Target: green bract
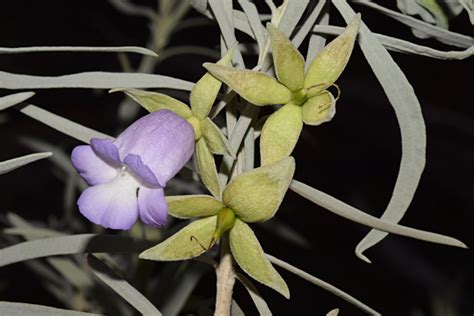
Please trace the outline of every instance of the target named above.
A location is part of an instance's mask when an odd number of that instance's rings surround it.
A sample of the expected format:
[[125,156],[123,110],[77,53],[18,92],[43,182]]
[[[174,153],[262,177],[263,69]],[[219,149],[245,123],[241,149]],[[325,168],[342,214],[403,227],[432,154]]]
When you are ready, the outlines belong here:
[[[219,80],[213,77],[213,75],[206,73],[196,84],[192,90],[190,96],[190,108],[182,102],[166,95],[160,93],[145,91],[134,89],[115,89],[111,91],[123,91],[129,96],[146,109],[151,112],[157,111],[163,109],[171,110],[187,120],[192,126],[194,130],[196,143],[196,156],[201,180],[215,197],[220,197],[222,191],[218,180],[218,176],[213,154],[223,155],[224,154],[235,156],[230,147],[226,138],[219,129],[208,116],[217,96],[222,84]],[[222,59],[216,65],[230,65],[234,50],[233,46]]]
[[343,33],[326,46],[311,63],[305,75],[304,72],[304,59],[288,38],[271,23],[266,24],[272,48],[274,66],[278,81],[268,75],[253,71],[236,69],[207,63],[203,66],[215,76],[224,82],[249,102],[259,106],[268,105],[285,104],[281,108],[270,116],[265,123],[261,135],[260,155],[262,165],[270,164],[290,155],[296,145],[302,128],[303,122],[310,125],[318,125],[331,120],[335,113],[335,98],[326,89],[333,85],[343,71],[351,55],[360,24],[360,15],[357,15],[349,24]]
[[232,253],[239,266],[254,279],[274,289],[286,297],[289,298],[289,291],[285,282],[267,259],[256,237],[247,223],[265,221],[273,217],[279,207],[292,180],[295,168],[295,163],[293,157],[287,157],[277,162],[261,167],[242,174],[229,183],[223,194],[222,202],[213,197],[205,195],[195,195],[167,197],[170,215],[179,218],[188,218],[201,217],[156,246],[149,249],[140,254],[140,258],[159,261],[171,261],[189,259],[200,255],[212,246],[225,232],[229,230],[229,240]]

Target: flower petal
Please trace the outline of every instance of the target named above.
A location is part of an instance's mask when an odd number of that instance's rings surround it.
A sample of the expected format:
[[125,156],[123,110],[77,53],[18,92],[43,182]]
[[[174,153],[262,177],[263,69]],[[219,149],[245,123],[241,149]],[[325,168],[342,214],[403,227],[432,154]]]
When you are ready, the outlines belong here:
[[149,114],[136,121],[116,138],[115,143],[119,150],[120,157],[125,157],[129,154],[139,155],[143,163],[150,168],[159,182],[164,184],[180,170],[191,157],[194,151],[194,132],[192,126],[178,115],[168,110],[161,110]]
[[150,226],[157,227],[162,227],[167,221],[168,207],[165,200],[163,188],[150,188],[141,186],[138,192],[138,210],[141,221]]
[[131,228],[136,221],[138,216],[136,192],[139,183],[128,173],[120,173],[112,182],[91,187],[85,190],[81,195],[77,203],[80,211],[82,215],[92,222],[107,228],[127,230]]
[[124,163],[137,178],[146,185],[163,187],[166,185],[159,182],[154,174],[148,166],[144,164],[139,155],[132,154],[128,154],[124,159]]
[[102,184],[110,181],[114,179],[117,174],[117,170],[109,165],[105,162],[99,158],[89,145],[81,145],[74,148],[71,155],[71,160],[73,165],[80,175],[88,184],[93,185]]
[[105,139],[91,138],[91,147],[94,152],[98,157],[111,166],[116,168],[120,167],[121,163],[118,150],[117,148],[110,139]]

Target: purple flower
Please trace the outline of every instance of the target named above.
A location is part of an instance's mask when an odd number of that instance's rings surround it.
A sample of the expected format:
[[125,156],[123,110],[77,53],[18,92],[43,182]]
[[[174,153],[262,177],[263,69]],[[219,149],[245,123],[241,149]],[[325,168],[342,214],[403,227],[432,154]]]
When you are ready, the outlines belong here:
[[147,225],[159,227],[165,224],[167,219],[167,205],[165,201],[163,189],[169,179],[173,177],[185,164],[191,157],[194,151],[194,132],[192,126],[173,112],[166,110],[161,110],[144,116],[132,124],[114,140],[106,139],[91,139],[91,145],[83,145],[75,147],[71,155],[72,163],[81,175],[91,186],[82,193],[77,203],[82,214],[92,222],[107,228],[118,229],[130,229],[139,217]]

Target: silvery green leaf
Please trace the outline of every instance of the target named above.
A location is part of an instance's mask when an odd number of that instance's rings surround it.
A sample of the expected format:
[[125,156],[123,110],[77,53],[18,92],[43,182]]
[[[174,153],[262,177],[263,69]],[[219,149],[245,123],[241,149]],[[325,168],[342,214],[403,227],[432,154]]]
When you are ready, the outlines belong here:
[[222,189],[219,182],[217,171],[217,169],[213,155],[210,151],[205,139],[201,138],[196,143],[195,153],[197,158],[200,177],[204,184],[208,189],[215,197],[220,198]]
[[251,103],[256,105],[287,104],[291,99],[291,91],[272,77],[259,72],[248,70],[240,70],[208,63],[202,65],[211,73],[220,80],[227,84],[231,88],[236,91],[239,95]]
[[274,268],[266,257],[258,240],[249,226],[238,218],[236,218],[233,228],[229,231],[229,240],[231,251],[235,260],[236,260],[241,269],[254,279],[263,284],[273,289],[284,296],[285,298],[289,299],[290,295],[287,284]]
[[198,217],[205,217],[215,215],[219,212],[220,209],[224,208],[224,205],[213,197],[206,195],[184,195],[180,196],[167,196],[166,201],[168,205],[168,212],[171,216],[184,219]]
[[270,309],[267,304],[258,290],[253,284],[245,275],[238,272],[236,272],[236,278],[240,281],[247,291],[252,299],[257,310],[261,316],[271,316],[272,314],[271,310]]
[[0,309],[3,316],[23,316],[27,315],[44,316],[98,316],[103,314],[97,314],[75,311],[55,308],[47,306],[38,305],[25,303],[9,302],[0,302]]
[[339,314],[339,310],[338,308],[336,309],[331,310],[329,313],[328,312],[326,316],[338,316]]
[[[367,60],[378,80],[382,86],[395,112],[400,129],[402,146],[402,155],[399,172],[392,196],[388,205],[381,218],[386,222],[398,223],[406,212],[418,186],[425,163],[426,132],[420,104],[408,80],[386,50],[377,40],[363,22],[361,26],[359,44]],[[356,247],[357,256],[366,261],[370,261],[362,254],[365,250],[376,244],[388,235],[387,233],[373,230]],[[345,19],[349,20],[355,14],[351,7],[343,0],[335,0],[333,3]]]
[[40,89],[63,88],[88,88],[101,89],[124,88],[167,88],[190,91],[194,87],[194,83],[175,78],[161,75],[141,73],[124,73],[102,72],[87,72],[58,76],[38,76],[17,74],[0,71],[0,88],[9,89]]
[[29,164],[38,160],[50,157],[53,154],[49,152],[45,152],[47,153],[37,153],[19,157],[3,161],[0,161],[0,174],[2,174],[7,173],[23,166]]
[[191,117],[192,113],[190,109],[187,105],[180,101],[167,95],[160,93],[154,92],[135,89],[111,89],[110,93],[121,91],[127,95],[134,100],[149,112],[154,112],[162,109],[166,109],[174,112],[185,119]]
[[93,255],[89,255],[87,259],[89,267],[94,275],[96,277],[131,305],[143,315],[154,315],[161,316],[160,311],[144,296],[140,292],[119,276],[106,264]]
[[224,191],[222,199],[224,205],[234,211],[237,217],[246,222],[253,222],[264,221],[272,218],[278,209],[284,197],[293,176],[295,168],[295,162],[293,157],[287,157],[278,161],[252,170],[241,174],[236,177],[229,183]]
[[[420,45],[397,38],[377,33],[373,33],[379,42],[386,48],[393,51],[408,54],[422,55],[423,56],[440,59],[452,59],[459,60],[467,58],[474,55],[474,45],[464,50],[458,51],[443,51]],[[341,34],[343,30],[341,27],[324,25],[316,25],[313,30],[315,33],[335,35]]]
[[30,98],[36,94],[33,92],[20,92],[22,93],[17,93],[1,97],[0,98],[0,111],[4,110],[8,108],[24,101]]
[[23,156],[4,161],[0,162],[0,175],[14,170],[23,166],[41,159],[43,159],[51,156],[53,154],[50,152],[45,152],[43,153],[36,153]]
[[474,26],[474,1],[472,0],[458,0],[460,5],[465,9],[469,16],[470,21]]
[[117,53],[134,53],[156,57],[159,57],[156,53],[146,48],[131,46],[105,47],[97,47],[75,46],[36,46],[34,47],[20,47],[10,48],[0,47],[0,54],[11,54],[26,53],[49,52],[95,52],[102,53],[100,52],[108,53],[106,52]]
[[[326,0],[319,0],[316,6],[311,12],[309,16],[304,22],[302,26],[297,30],[295,35],[292,40],[293,45],[297,48],[299,47],[305,38],[312,29],[326,4]],[[314,57],[310,59],[312,60]]]
[[286,262],[268,254],[265,255],[271,262],[280,267],[288,271],[317,286],[322,288],[327,291],[341,298],[357,307],[366,312],[372,315],[381,315],[381,314],[365,304],[343,291],[336,287],[320,279],[315,277],[300,269]]
[[156,12],[152,9],[148,7],[136,5],[130,1],[126,0],[109,0],[109,3],[112,5],[120,12],[127,15],[144,17],[150,19],[152,22],[156,17]]
[[414,16],[414,15],[418,15],[425,21],[431,24],[435,24],[441,28],[448,29],[448,19],[446,15],[443,10],[435,0],[397,0],[397,6],[403,13]]
[[201,13],[205,13],[207,9],[208,0],[190,0],[190,2],[191,6],[199,12]]
[[217,214],[216,215],[194,221],[164,241],[155,246],[144,251],[138,257],[142,259],[157,261],[176,261],[194,258],[206,252],[205,247],[209,246],[216,227]]
[[265,29],[262,24],[256,7],[253,3],[247,0],[239,0],[239,3],[245,13],[246,17],[258,46],[259,50],[259,58],[261,58],[264,49],[266,44],[266,38]]
[[[309,66],[314,59],[324,47],[326,43],[326,37],[322,36],[318,34],[311,34],[310,40],[309,40],[305,63],[305,70],[307,70]],[[324,26],[329,24],[329,4],[326,4],[322,10],[321,17],[318,25]]]
[[4,248],[0,250],[0,267],[27,260],[58,255],[67,255],[81,253],[93,253],[106,252],[110,253],[119,252],[139,252],[149,246],[151,242],[137,241],[131,238],[115,235],[79,234],[68,236],[54,237],[23,242],[15,245]]
[[77,139],[85,143],[89,143],[91,138],[113,138],[110,136],[86,127],[62,117],[30,104],[20,109],[20,112],[53,128],[67,135]]
[[[463,242],[451,237],[435,233],[428,232],[400,225],[389,222],[370,215],[359,210],[327,194],[298,181],[294,180],[290,185],[290,189],[301,196],[310,201],[340,216],[360,224],[382,231],[425,241],[463,248],[468,248]],[[366,262],[368,259],[363,257]]]
[[449,31],[432,25],[423,21],[386,8],[373,2],[365,0],[353,0],[352,3],[360,4],[373,9],[398,21],[408,26],[434,38],[441,42],[446,44],[464,48],[468,48],[472,46],[473,41],[473,37]]
[[274,23],[279,29],[281,31],[289,38],[298,23],[300,19],[303,15],[307,6],[308,6],[309,0],[301,0],[295,1],[289,0],[281,13],[281,18],[279,19],[279,23]]
[[[222,0],[209,0],[208,2],[214,14],[216,20],[219,26],[223,38],[227,47],[229,48],[236,44],[237,42],[234,31],[233,14],[232,8],[226,8],[226,6],[233,4]],[[234,57],[237,64],[242,67],[245,65],[240,51],[237,48]]]

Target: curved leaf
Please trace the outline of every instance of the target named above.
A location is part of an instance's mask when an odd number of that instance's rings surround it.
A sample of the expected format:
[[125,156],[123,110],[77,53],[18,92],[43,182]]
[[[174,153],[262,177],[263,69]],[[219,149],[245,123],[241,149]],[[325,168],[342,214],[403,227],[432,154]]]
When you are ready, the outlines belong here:
[[222,133],[218,126],[208,118],[205,118],[201,123],[202,134],[210,151],[214,154],[222,155],[227,154],[231,155],[231,156],[235,157],[235,152],[234,154],[227,139]]

